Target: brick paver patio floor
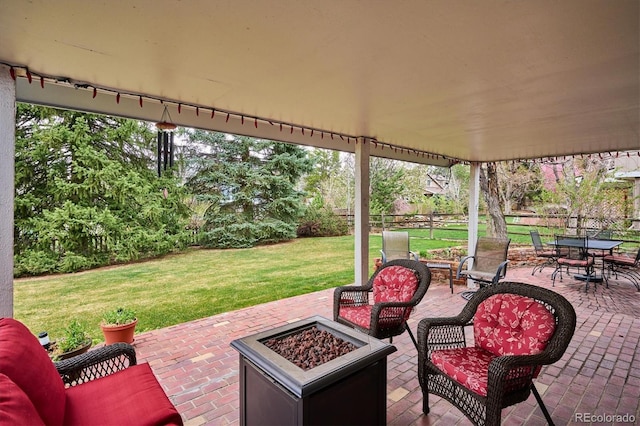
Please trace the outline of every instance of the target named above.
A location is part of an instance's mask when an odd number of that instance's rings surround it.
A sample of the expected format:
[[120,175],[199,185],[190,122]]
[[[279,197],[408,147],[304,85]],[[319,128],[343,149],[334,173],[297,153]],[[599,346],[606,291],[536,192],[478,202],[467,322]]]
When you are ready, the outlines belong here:
[[[557,425],[579,424],[588,416],[632,415],[640,423],[640,294],[633,285],[623,280],[612,281],[608,289],[601,285],[585,294],[584,283],[565,277],[563,282],[557,281],[554,289],[571,301],[577,311],[577,327],[571,344],[561,361],[544,369],[535,383]],[[330,289],[218,315],[163,329],[137,334],[135,344],[139,362],[149,362],[169,397],[177,407],[187,425],[223,425],[239,423],[239,392],[238,353],[228,345],[232,340],[314,315],[332,318],[332,289]],[[389,425],[468,425],[468,420],[450,403],[435,396],[430,396],[431,412],[425,416],[421,410],[422,396],[417,377],[417,351],[405,333],[392,342],[399,349],[388,357],[387,416]],[[457,285],[452,296],[447,281],[434,281],[409,322],[415,334],[418,321],[423,317],[456,315],[465,303],[459,293],[466,289]],[[547,424],[532,394],[528,401],[503,410],[503,425],[539,425]],[[552,289],[549,267],[532,278],[529,268],[513,268],[508,271],[507,280],[526,282]],[[623,424],[609,421],[594,424]]]

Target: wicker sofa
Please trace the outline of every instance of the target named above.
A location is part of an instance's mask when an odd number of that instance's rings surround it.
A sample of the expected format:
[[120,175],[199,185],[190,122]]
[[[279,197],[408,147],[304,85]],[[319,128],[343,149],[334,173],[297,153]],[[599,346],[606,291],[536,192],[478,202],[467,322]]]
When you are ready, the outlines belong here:
[[22,323],[10,318],[1,318],[0,323],[0,424],[57,425],[85,425],[90,424],[113,425],[183,425],[181,417],[164,392],[148,364],[136,365],[135,351],[132,346],[122,343],[106,346],[58,363],[54,364],[40,345],[38,340]]

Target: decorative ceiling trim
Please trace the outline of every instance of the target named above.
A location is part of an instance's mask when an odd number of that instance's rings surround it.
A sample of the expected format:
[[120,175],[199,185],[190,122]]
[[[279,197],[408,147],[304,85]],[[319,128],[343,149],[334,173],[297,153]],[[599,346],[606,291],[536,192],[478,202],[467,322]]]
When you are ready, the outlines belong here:
[[[349,152],[354,152],[354,146],[363,141],[371,142],[371,155],[411,162],[447,167],[465,162],[461,160],[422,150],[411,149],[382,141],[372,137],[351,135],[251,115],[204,105],[199,105],[161,98],[144,94],[117,90],[93,83],[76,81],[66,77],[46,75],[29,70],[28,67],[0,62],[9,68],[10,75],[17,85],[17,97],[19,101],[68,109],[75,109],[90,112],[119,115],[151,122],[155,122],[163,111],[169,111],[174,119],[174,123],[187,127],[200,128],[230,133],[275,140]],[[50,90],[52,96],[44,97],[35,90]],[[110,106],[103,105],[107,98],[115,103]],[[74,95],[70,98],[68,89],[73,89]]]

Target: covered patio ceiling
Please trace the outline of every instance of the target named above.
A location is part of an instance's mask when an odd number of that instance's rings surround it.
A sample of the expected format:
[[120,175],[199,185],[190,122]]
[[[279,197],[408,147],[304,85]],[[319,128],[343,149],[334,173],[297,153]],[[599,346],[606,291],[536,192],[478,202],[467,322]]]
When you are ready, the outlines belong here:
[[248,135],[353,152],[356,138],[371,138],[371,155],[444,165],[457,161],[477,162],[548,157],[640,149],[640,61],[639,0],[471,0],[341,1],[283,0],[263,1],[179,0],[95,1],[2,0],[0,18],[0,62],[13,68],[17,100],[158,121],[166,104],[175,124]]

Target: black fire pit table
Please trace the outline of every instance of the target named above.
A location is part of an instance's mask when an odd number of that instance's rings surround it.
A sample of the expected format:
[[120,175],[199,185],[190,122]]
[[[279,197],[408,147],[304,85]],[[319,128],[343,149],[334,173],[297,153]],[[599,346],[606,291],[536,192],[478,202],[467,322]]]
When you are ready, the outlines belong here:
[[[240,425],[386,425],[386,404],[387,356],[397,350],[394,346],[320,316],[316,316],[232,341],[230,345],[240,353]],[[330,333],[333,338],[352,344],[354,348],[349,352],[309,369],[303,369],[266,346],[267,342],[286,338],[315,328]]]

